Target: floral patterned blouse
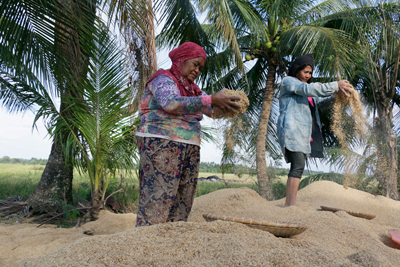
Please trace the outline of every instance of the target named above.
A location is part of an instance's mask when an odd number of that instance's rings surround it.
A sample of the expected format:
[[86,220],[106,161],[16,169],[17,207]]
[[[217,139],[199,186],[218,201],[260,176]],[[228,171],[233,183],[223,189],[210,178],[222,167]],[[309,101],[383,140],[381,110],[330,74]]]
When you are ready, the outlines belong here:
[[189,144],[200,145],[200,134],[201,128],[200,121],[204,114],[211,117],[212,112],[211,103],[211,97],[202,91],[202,95],[195,97],[182,97],[174,81],[169,76],[161,74],[156,77],[147,85],[143,96],[140,103],[139,110],[141,118],[141,123],[136,135],[143,137],[155,137],[162,138]]

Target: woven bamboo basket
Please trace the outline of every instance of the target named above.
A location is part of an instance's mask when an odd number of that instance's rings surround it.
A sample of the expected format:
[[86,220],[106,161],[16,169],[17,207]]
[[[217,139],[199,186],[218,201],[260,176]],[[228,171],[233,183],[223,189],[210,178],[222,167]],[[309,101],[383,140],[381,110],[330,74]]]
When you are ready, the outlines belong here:
[[307,225],[302,224],[285,222],[280,222],[274,223],[266,221],[260,221],[242,217],[243,218],[211,214],[203,214],[204,219],[209,222],[212,221],[219,220],[233,222],[241,223],[249,227],[261,230],[267,231],[278,237],[290,237],[301,233],[308,229]]
[[370,220],[375,218],[377,216],[375,215],[374,215],[363,213],[351,211],[346,210],[342,209],[335,208],[324,206],[320,206],[322,210],[335,212],[339,211],[343,211],[353,216],[358,217],[364,218]]

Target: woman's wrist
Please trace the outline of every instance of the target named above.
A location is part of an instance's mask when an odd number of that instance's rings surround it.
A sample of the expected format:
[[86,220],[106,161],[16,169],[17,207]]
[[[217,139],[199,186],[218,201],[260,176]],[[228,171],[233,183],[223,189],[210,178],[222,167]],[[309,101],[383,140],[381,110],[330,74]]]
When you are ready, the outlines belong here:
[[212,107],[212,95],[202,95],[201,97],[203,105],[208,107]]

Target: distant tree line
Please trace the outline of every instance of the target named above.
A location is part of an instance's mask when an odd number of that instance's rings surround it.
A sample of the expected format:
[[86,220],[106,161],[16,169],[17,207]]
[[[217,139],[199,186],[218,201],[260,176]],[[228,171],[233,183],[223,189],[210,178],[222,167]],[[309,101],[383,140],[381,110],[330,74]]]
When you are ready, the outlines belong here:
[[8,156],[2,156],[4,157],[0,158],[0,163],[14,163],[31,164],[46,165],[46,164],[48,160],[46,159],[38,159],[33,157],[30,159],[12,158],[11,158]]
[[[252,175],[256,175],[256,169],[243,165],[240,164],[230,165],[225,164],[223,165],[213,162],[201,162],[200,165],[200,172],[211,173],[222,173],[222,172],[231,174],[235,174],[239,176],[240,178],[242,174]],[[274,171],[275,171],[275,175],[281,176],[282,175],[287,175],[289,171],[289,169],[279,168],[275,168]]]
[[[200,162],[200,172],[205,173],[221,173],[223,172],[229,174],[236,174],[239,178],[244,174],[253,176],[257,174],[256,172],[256,168],[252,168],[244,165],[239,164],[231,165],[223,165],[213,162]],[[270,166],[269,169],[268,175],[274,178],[278,176],[285,176],[289,174],[289,169],[285,168],[281,168],[274,166]],[[306,168],[304,175],[308,176],[322,173],[324,172],[318,171],[313,171]]]

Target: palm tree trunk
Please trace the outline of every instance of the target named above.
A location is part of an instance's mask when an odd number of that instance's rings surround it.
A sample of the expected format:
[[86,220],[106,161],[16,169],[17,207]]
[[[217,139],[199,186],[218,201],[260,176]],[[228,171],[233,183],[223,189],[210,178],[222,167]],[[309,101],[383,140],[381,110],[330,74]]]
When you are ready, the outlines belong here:
[[377,101],[377,109],[379,117],[375,122],[375,132],[379,154],[378,165],[378,180],[383,184],[384,194],[388,197],[397,200],[399,199],[398,182],[397,180],[398,170],[397,138],[392,129],[393,126],[391,118],[393,118],[392,109],[389,97],[383,101]]
[[[157,63],[157,56],[155,35],[154,20],[153,11],[145,11],[147,14],[147,18],[146,25],[148,32],[145,36],[141,38],[139,47],[135,47],[134,43],[130,45],[134,48],[130,51],[135,55],[136,63],[137,64],[136,69],[138,73],[138,79],[139,83],[136,89],[137,89],[135,97],[132,102],[131,108],[131,112],[134,113],[139,109],[139,104],[145,90],[145,86],[149,78],[156,72],[158,68]],[[148,0],[149,6],[152,6],[152,1]]]
[[91,218],[89,218],[93,221],[98,219],[99,214],[100,210],[103,210],[105,206],[105,202],[102,198],[102,194],[103,195],[101,190],[97,189],[92,191],[92,209],[90,214]]
[[63,210],[62,206],[72,202],[72,185],[73,169],[71,165],[66,165],[62,145],[58,139],[54,139],[48,161],[42,175],[41,179],[35,188],[35,189],[28,201],[28,206],[32,214],[33,213],[47,213],[54,212],[59,213]]
[[257,177],[259,189],[259,194],[263,197],[267,199],[273,199],[272,188],[272,181],[267,172],[266,155],[266,139],[267,131],[271,108],[274,92],[274,87],[276,71],[277,66],[270,63],[268,67],[268,71],[265,94],[264,96],[263,103],[260,115],[258,131],[257,135],[256,154],[256,161]]
[[[148,63],[149,67],[148,72],[150,76],[158,69],[157,62],[156,44],[155,35],[154,19],[153,14],[153,10],[150,14],[150,11],[148,14],[148,18],[147,27],[150,33],[151,34],[146,36],[146,42],[148,45],[149,56]],[[148,0],[149,6],[153,6],[151,0]]]

